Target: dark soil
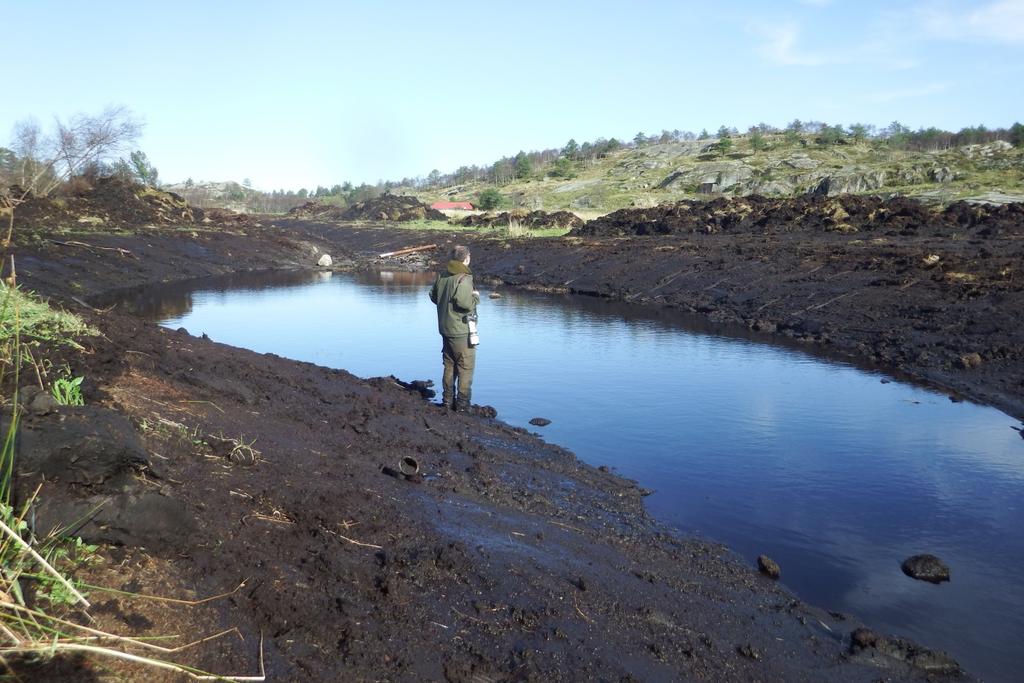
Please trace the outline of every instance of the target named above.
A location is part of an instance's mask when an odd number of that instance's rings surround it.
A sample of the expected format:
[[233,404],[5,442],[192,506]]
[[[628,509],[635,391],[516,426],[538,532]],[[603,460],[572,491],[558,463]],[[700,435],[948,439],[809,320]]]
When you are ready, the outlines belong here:
[[[125,544],[105,548],[106,563],[83,570],[85,580],[135,592],[190,598],[232,593],[194,608],[96,593],[98,627],[141,635],[187,634],[189,639],[236,626],[240,635],[214,640],[181,654],[180,659],[221,674],[255,675],[262,634],[268,680],[772,680],[801,681],[945,680],[961,675],[948,658],[897,638],[878,636],[853,619],[807,606],[720,546],[670,535],[647,516],[638,486],[499,421],[432,408],[413,378],[362,380],[348,373],[234,348],[157,327],[119,309],[95,310],[104,295],[120,287],[252,269],[309,267],[326,251],[343,267],[379,267],[378,253],[439,239],[407,231],[263,220],[263,225],[62,236],[56,245],[40,232],[16,251],[20,282],[86,317],[103,335],[80,340],[87,352],[52,351],[87,379],[86,404],[118,413],[134,427],[107,414],[102,439],[122,432],[126,448],[109,459],[95,458],[100,475],[46,476],[41,505],[56,517],[64,507],[107,495],[122,514],[145,498],[139,518],[144,533],[161,498],[191,521],[142,536],[127,513],[80,530],[87,536]],[[902,236],[853,244],[851,234],[796,231],[783,236],[707,234],[650,238],[575,238],[474,242],[474,269],[492,280],[692,309],[719,321],[739,322],[872,359],[1021,411],[1020,285],[1011,275],[989,279],[997,262],[1011,268],[1020,263],[1019,233],[994,236],[982,242]],[[33,416],[26,427],[47,434],[39,462],[49,463],[74,428],[83,440],[92,425],[80,408]],[[409,457],[420,466],[415,477],[387,475]],[[983,361],[967,370],[954,361],[970,349]],[[931,269],[916,264],[931,252],[943,256]],[[18,488],[26,491],[36,470],[28,467]],[[948,276],[959,271],[976,275],[970,282]],[[249,444],[253,452],[238,454],[232,444]]]
[[345,208],[314,202],[309,202],[291,210],[288,215],[298,218],[334,221],[396,221],[401,222],[421,220],[447,221],[448,217],[441,212],[430,207],[414,197],[388,194],[384,194],[378,197],[354,204]]
[[514,221],[520,225],[532,229],[555,228],[574,228],[584,226],[584,221],[574,214],[568,211],[545,212],[537,210],[529,212],[503,212],[496,214],[487,213],[470,215],[456,222],[460,225],[471,227],[484,227],[507,226]]
[[719,198],[709,201],[682,201],[646,209],[623,209],[589,222],[573,231],[576,236],[679,235],[726,233],[736,235],[822,232],[857,233],[872,237],[940,237],[948,239],[992,238],[1024,234],[1024,203],[993,206],[956,202],[943,209],[932,209],[915,200],[904,198],[884,200],[871,196],[843,195],[833,198],[810,196],[780,200],[753,195],[740,198]]
[[144,187],[112,177],[92,179],[78,177],[64,185],[54,197],[36,197],[15,186],[9,188],[0,198],[0,209],[17,201],[14,230],[22,237],[39,229],[64,232],[70,229],[131,229],[143,226],[166,226],[186,224],[252,224],[256,221],[249,216],[222,209],[204,210],[190,205],[178,194]]

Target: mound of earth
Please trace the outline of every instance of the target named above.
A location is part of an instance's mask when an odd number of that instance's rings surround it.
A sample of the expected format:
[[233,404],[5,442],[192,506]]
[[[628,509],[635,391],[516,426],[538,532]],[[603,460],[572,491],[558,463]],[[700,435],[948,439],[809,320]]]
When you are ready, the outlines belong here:
[[414,197],[398,195],[385,194],[378,197],[354,204],[346,208],[321,204],[317,202],[309,202],[290,211],[289,215],[293,217],[318,220],[361,221],[398,221],[402,222],[420,220],[448,221],[447,215],[430,207]]
[[[82,224],[121,226],[151,224],[169,224],[201,220],[187,202],[178,195],[114,178],[102,178],[90,183],[81,179],[70,185],[64,196],[51,197],[28,194],[23,202],[18,205],[15,212],[16,225],[30,225],[34,227],[50,227],[70,222]],[[10,194],[16,197],[24,193],[13,187]]]
[[288,211],[288,217],[311,220],[331,221],[342,220],[342,216],[348,208],[342,206],[325,204],[318,201],[310,201],[298,206],[294,207]]
[[236,225],[240,226],[255,225],[260,225],[250,214],[240,213],[229,209],[217,208],[200,209],[193,206],[192,211],[203,223],[213,223],[219,225]]
[[950,235],[967,232],[983,237],[1021,233],[1024,228],[1024,204],[1019,203],[993,206],[956,202],[943,209],[932,209],[913,199],[899,198],[884,200],[877,197],[844,195],[832,198],[809,196],[787,199],[770,199],[754,195],[742,198],[719,198],[709,201],[684,201],[662,204],[652,208],[623,209],[604,216],[572,231],[572,235],[587,236],[674,235],[698,233],[768,234],[784,232],[878,232],[889,235]]
[[552,228],[576,228],[584,225],[584,221],[573,213],[568,211],[545,212],[537,210],[528,213],[520,212],[503,212],[496,214],[486,213],[468,216],[457,223],[461,225],[473,227],[484,227],[507,226],[514,221],[520,225],[531,229]]
[[343,220],[381,220],[402,221],[425,220],[448,221],[447,216],[440,211],[433,209],[414,197],[388,194],[384,194],[379,197],[357,203],[348,208],[342,215]]
[[124,228],[151,225],[173,225],[185,223],[247,223],[252,220],[246,215],[219,209],[204,210],[190,205],[179,195],[112,177],[91,180],[76,178],[55,196],[37,196],[16,186],[9,187],[2,204],[15,207],[15,229],[42,229],[65,228],[73,225]]

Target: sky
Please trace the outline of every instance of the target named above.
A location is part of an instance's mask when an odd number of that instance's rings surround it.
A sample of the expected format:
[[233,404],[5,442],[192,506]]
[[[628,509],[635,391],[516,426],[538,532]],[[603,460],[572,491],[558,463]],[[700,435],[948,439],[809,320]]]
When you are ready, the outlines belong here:
[[145,124],[135,148],[144,151],[164,182],[249,180],[257,190],[296,189],[421,176],[494,161],[503,156],[604,137],[631,139],[639,132],[747,127],[762,122],[782,127],[795,118],[847,125],[856,122],[959,129],[970,124],[1004,128],[1024,117],[1024,0],[919,0],[654,1],[434,2],[313,0],[146,3],[0,0],[5,56],[0,62],[0,147],[9,143],[15,123],[35,118],[45,129],[78,113],[97,114],[110,105],[124,105]]

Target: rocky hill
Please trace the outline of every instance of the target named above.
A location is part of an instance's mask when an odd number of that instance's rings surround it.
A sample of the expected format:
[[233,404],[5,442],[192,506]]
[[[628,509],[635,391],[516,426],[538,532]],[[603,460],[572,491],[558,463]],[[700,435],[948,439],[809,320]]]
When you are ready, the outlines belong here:
[[[604,213],[624,207],[644,207],[685,199],[756,195],[783,197],[810,195],[870,194],[884,197],[913,196],[930,203],[943,204],[962,199],[998,204],[1024,200],[1024,150],[1003,141],[952,148],[935,152],[898,151],[870,142],[823,147],[807,141],[787,142],[781,136],[770,141],[767,149],[755,150],[743,136],[734,138],[731,152],[722,154],[717,141],[690,141],[653,144],[620,150],[590,164],[577,163],[575,179],[564,179],[541,175],[498,187],[507,206],[531,209],[589,211]],[[468,184],[422,194],[428,198],[474,201],[486,184]]]

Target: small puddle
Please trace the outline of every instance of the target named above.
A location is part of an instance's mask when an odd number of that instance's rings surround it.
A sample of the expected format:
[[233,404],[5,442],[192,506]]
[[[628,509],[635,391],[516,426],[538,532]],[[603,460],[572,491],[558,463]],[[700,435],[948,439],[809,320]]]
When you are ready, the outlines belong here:
[[[1018,422],[993,408],[950,401],[945,395],[890,379],[885,375],[810,355],[794,346],[769,345],[765,337],[715,326],[666,311],[651,311],[597,299],[502,290],[502,299],[483,295],[474,400],[497,407],[499,419],[537,432],[595,465],[607,465],[657,492],[645,500],[654,515],[688,533],[723,542],[750,561],[763,552],[781,564],[783,582],[811,604],[856,615],[878,630],[904,635],[952,654],[972,673],[993,680],[1012,680],[1024,663],[1024,583],[1020,580],[1024,559],[1024,442],[1010,427]],[[358,375],[440,380],[440,346],[434,309],[425,294],[434,276],[428,273],[324,273],[247,274],[136,291],[119,300],[140,315],[229,344],[344,369]],[[937,586],[909,579],[899,570],[902,559],[924,552],[936,554],[951,566],[952,582]],[[536,416],[552,420],[542,429],[528,424]]]

